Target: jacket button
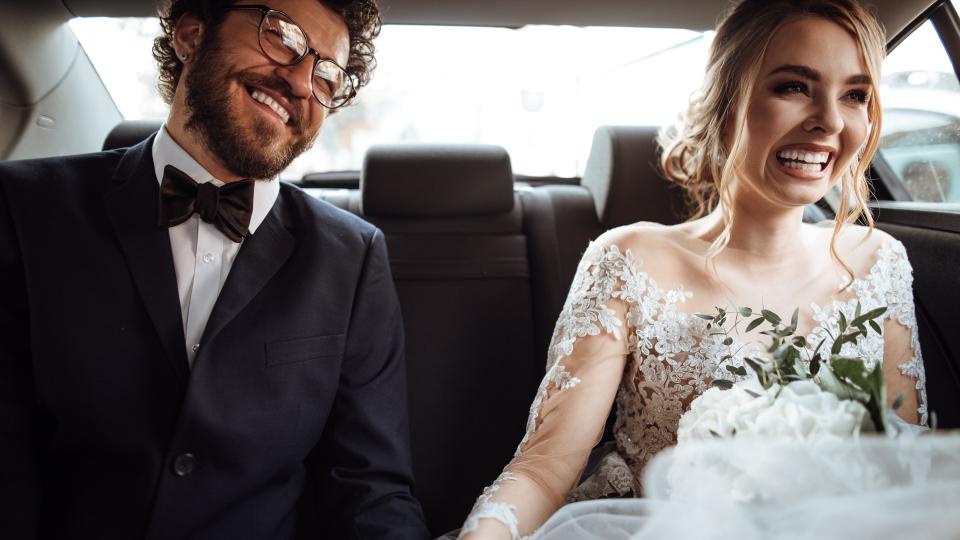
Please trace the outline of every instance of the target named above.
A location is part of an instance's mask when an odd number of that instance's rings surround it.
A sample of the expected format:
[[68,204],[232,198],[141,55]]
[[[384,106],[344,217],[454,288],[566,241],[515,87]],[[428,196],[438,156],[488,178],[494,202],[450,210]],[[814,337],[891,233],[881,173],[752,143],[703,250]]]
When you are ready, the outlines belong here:
[[190,453],[185,453],[176,457],[173,463],[173,470],[174,474],[180,477],[184,477],[190,475],[194,470],[196,462],[195,456]]

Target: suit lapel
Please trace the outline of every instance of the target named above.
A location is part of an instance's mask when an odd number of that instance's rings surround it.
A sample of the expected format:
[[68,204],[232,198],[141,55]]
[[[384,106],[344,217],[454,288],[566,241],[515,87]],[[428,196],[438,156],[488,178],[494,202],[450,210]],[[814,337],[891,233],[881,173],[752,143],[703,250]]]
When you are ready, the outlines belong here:
[[153,137],[126,151],[114,176],[115,187],[104,195],[107,213],[127,262],[134,282],[169,360],[179,379],[186,383],[189,370],[187,361],[179,297],[168,230],[157,225],[159,187],[155,174],[151,152]]
[[295,237],[283,226],[283,198],[281,194],[268,215],[254,233],[246,238],[234,262],[209,318],[201,340],[201,352],[207,349],[206,344],[211,342],[241,311],[264,287],[283,265],[292,253],[295,245]]

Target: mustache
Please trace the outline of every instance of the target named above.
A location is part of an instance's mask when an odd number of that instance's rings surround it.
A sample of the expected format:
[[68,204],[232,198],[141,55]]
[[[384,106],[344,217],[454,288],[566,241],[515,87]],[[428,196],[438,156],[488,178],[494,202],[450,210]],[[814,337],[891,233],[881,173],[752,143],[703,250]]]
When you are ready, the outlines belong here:
[[303,107],[300,99],[294,96],[290,90],[289,86],[285,81],[275,78],[254,73],[242,73],[236,73],[234,77],[237,81],[245,86],[257,86],[275,92],[285,99],[290,108],[290,123],[296,134],[301,135],[306,131]]

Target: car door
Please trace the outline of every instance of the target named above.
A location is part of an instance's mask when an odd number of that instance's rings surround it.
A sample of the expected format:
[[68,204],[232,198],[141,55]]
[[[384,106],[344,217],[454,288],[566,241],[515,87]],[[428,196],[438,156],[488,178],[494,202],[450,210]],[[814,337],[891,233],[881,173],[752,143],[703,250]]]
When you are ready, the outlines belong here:
[[960,428],[960,340],[955,332],[960,315],[957,310],[960,303],[960,169],[960,26],[955,4],[948,0],[938,0],[890,43],[880,91],[884,112],[880,149],[872,164],[876,200],[871,204],[878,227],[901,240],[907,249],[914,271],[914,292],[920,342],[925,364],[931,421],[943,428]]

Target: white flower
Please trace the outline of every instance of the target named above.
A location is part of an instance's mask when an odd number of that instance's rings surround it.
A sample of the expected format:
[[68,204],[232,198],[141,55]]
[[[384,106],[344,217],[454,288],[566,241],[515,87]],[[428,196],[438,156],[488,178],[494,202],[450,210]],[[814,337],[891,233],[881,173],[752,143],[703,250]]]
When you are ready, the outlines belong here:
[[678,443],[690,440],[706,440],[716,437],[759,438],[789,440],[805,440],[848,437],[858,434],[864,424],[869,425],[867,410],[859,402],[838,399],[834,394],[823,391],[814,381],[806,380],[793,382],[783,387],[776,384],[765,390],[755,378],[737,382],[730,390],[710,389],[693,401],[688,412],[681,417],[677,433]]
[[677,432],[678,444],[687,440],[705,440],[715,437],[730,437],[748,427],[759,412],[771,405],[772,398],[756,379],[749,379],[737,383],[732,389],[724,390],[714,387],[707,390],[692,402],[689,410],[681,416]]

